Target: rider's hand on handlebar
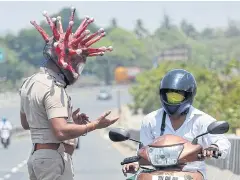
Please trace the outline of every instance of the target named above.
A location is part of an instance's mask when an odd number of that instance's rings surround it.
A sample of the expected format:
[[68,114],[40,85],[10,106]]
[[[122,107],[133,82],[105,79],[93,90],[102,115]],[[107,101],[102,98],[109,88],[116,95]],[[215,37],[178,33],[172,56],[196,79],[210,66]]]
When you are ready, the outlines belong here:
[[128,173],[136,173],[137,172],[139,168],[139,164],[137,163],[131,163],[123,165],[122,170],[123,173],[126,178],[127,174]]
[[214,145],[211,145],[211,146],[203,150],[202,154],[204,158],[212,158],[214,154],[214,152],[218,151],[219,150],[218,146]]
[[100,129],[105,128],[115,123],[119,118],[119,117],[111,119],[106,118],[111,112],[112,111],[108,111],[108,112],[98,118],[97,120],[93,121],[95,124],[96,129]]

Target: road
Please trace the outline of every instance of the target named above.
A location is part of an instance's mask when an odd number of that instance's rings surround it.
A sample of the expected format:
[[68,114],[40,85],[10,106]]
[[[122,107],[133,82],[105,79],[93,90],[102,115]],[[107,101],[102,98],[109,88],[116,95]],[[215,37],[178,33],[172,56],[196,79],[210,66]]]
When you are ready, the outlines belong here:
[[[125,157],[120,152],[115,149],[110,141],[101,137],[100,131],[96,131],[88,134],[87,136],[80,138],[80,149],[76,150],[73,156],[74,163],[75,179],[86,179],[90,180],[101,179],[110,179],[119,180],[124,178],[121,171],[120,161]],[[11,145],[7,150],[0,147],[0,180],[6,179],[13,180],[24,180],[28,179],[28,175],[27,171],[26,162],[31,150],[31,142],[29,136],[23,136],[13,140]],[[96,95],[99,90],[95,88],[74,90],[70,92],[70,94],[73,100],[73,104],[76,108],[80,106],[81,111],[89,115],[90,119],[94,119],[104,112],[113,108],[117,108],[118,107],[116,86],[112,91],[113,99],[108,101],[96,101]],[[0,108],[0,113],[3,114],[11,120],[15,126],[20,126],[19,117],[19,101],[17,96],[15,99],[11,97],[12,104],[8,104],[6,108]],[[121,102],[126,103],[131,102],[131,98],[126,87],[118,87],[121,91]]]

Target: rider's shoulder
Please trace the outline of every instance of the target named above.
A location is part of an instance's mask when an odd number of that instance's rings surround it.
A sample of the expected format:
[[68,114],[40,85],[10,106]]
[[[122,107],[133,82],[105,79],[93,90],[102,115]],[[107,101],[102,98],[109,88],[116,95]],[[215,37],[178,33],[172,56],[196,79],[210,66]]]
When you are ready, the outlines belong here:
[[214,121],[216,121],[216,119],[212,116],[209,114],[208,114],[205,112],[194,107],[192,107],[193,109],[193,113],[196,114],[200,115],[198,119],[199,122],[204,123],[208,123]]
[[164,111],[163,108],[159,108],[161,109],[158,109],[149,113],[150,114],[145,115],[143,119],[143,123],[152,123],[158,119],[161,119],[162,116]]

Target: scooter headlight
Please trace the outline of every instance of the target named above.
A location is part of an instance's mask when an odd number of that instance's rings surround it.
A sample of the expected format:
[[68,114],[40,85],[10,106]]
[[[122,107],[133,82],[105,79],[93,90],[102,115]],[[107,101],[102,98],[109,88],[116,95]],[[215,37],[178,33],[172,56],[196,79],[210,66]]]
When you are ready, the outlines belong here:
[[148,147],[148,155],[151,162],[153,166],[170,166],[175,165],[178,163],[178,159],[184,147],[184,145],[182,144],[178,145],[177,145],[166,147]]

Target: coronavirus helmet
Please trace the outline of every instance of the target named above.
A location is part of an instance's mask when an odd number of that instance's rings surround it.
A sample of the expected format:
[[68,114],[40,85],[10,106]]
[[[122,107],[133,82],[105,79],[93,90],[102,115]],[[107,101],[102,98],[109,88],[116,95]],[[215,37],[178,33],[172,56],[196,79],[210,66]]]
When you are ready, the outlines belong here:
[[42,36],[46,43],[44,48],[43,53],[47,60],[52,60],[59,68],[63,74],[65,78],[67,85],[71,85],[77,80],[81,73],[84,67],[87,57],[96,56],[102,56],[107,51],[112,51],[112,47],[106,47],[94,48],[90,46],[95,43],[105,36],[104,28],[101,28],[96,32],[92,34],[87,29],[88,25],[95,21],[93,18],[86,17],[77,29],[75,33],[72,33],[72,30],[74,22],[74,17],[76,9],[72,7],[72,10],[67,30],[64,33],[63,29],[60,15],[56,18],[50,18],[46,11],[43,12],[44,17],[45,16],[50,27],[53,35],[50,37],[35,21],[31,21],[31,23],[38,31]]

